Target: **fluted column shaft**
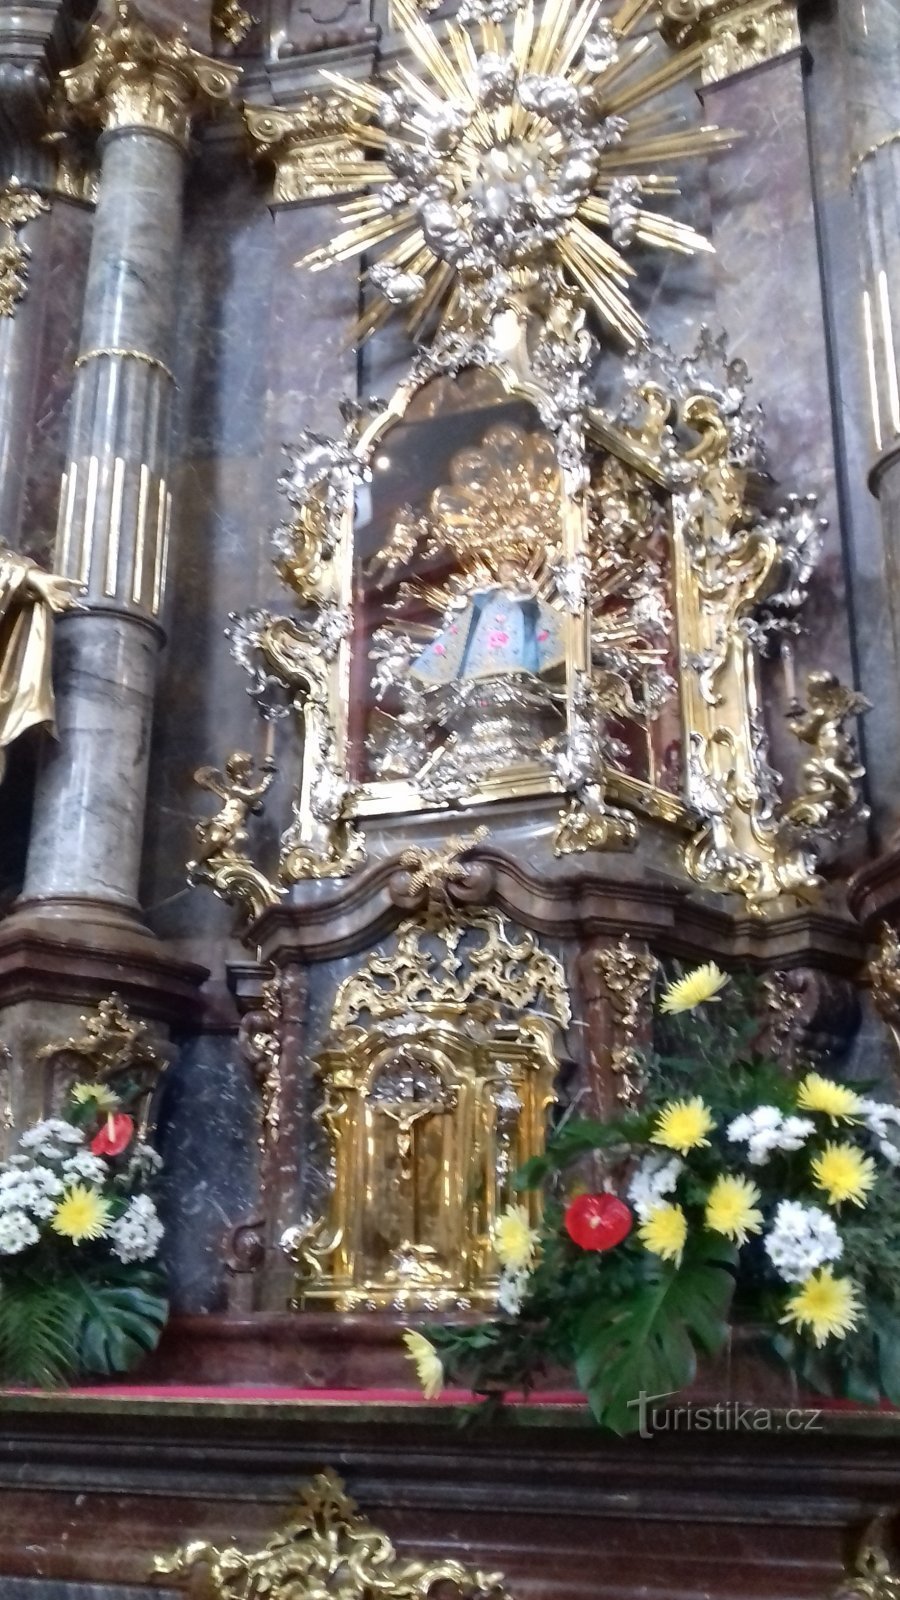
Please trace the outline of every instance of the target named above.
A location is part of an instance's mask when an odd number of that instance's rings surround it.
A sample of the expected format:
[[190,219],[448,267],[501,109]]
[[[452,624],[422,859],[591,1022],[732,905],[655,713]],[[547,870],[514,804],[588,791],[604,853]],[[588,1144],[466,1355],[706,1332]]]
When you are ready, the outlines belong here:
[[85,610],[61,619],[56,662],[58,743],[49,749],[39,774],[23,898],[28,905],[50,911],[86,900],[118,913],[136,911],[159,630],[171,513],[168,473],[172,396],[171,347],[180,250],[185,154],[191,116],[226,98],[237,74],[188,50],[182,41],[160,40],[124,0],[110,29],[93,29],[84,64],[63,77],[68,99],[86,118],[101,121],[101,171],[70,423],[68,463],[62,486],[55,569],[83,582]]

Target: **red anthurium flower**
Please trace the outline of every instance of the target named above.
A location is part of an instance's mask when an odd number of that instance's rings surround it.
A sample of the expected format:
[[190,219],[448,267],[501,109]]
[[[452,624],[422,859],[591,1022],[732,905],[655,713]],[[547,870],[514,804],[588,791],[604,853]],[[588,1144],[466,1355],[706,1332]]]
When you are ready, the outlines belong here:
[[104,1125],[91,1142],[90,1149],[96,1155],[106,1157],[114,1157],[122,1153],[128,1145],[134,1133],[134,1120],[126,1113],[110,1113],[107,1118]]
[[633,1214],[627,1205],[612,1194],[604,1193],[578,1195],[568,1206],[564,1218],[566,1230],[575,1243],[585,1250],[602,1251],[613,1248],[627,1236],[633,1224]]

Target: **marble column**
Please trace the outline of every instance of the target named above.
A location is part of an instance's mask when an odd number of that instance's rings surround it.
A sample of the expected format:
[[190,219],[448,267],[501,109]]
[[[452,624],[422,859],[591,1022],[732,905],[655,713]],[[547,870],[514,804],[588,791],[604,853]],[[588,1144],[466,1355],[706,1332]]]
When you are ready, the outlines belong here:
[[853,188],[859,222],[863,277],[862,328],[866,354],[874,458],[868,484],[879,501],[887,583],[895,652],[900,651],[900,0],[842,0],[839,8]]
[[112,24],[91,29],[82,63],[61,76],[62,87],[74,114],[100,126],[101,171],[69,433],[68,463],[62,487],[54,567],[84,584],[84,610],[60,621],[56,661],[58,742],[47,750],[38,778],[22,908],[33,916],[79,913],[99,922],[135,917],[155,677],[172,511],[168,469],[173,388],[171,341],[177,292],[185,154],[192,121],[227,101],[238,72],[191,50],[182,35],[168,39],[153,32],[126,0],[120,0]]

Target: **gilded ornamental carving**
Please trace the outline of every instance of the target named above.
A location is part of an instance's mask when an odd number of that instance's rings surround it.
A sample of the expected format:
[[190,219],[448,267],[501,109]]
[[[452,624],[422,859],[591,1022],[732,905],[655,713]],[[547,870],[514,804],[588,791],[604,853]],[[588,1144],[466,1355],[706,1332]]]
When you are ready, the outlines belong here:
[[432,1560],[400,1557],[388,1536],[363,1516],[336,1474],[330,1471],[316,1475],[301,1491],[293,1518],[260,1549],[248,1553],[234,1546],[220,1548],[198,1540],[169,1555],[155,1558],[154,1576],[179,1586],[187,1583],[195,1569],[204,1568],[211,1600],[246,1600],[265,1595],[267,1600],[294,1600],[299,1594],[329,1596],[334,1600],[358,1600],[377,1594],[383,1600],[426,1600],[439,1585],[455,1592],[456,1600],[509,1600],[501,1574],[478,1571],[450,1558]]
[[712,84],[797,49],[801,43],[795,0],[662,0],[660,27],[664,37],[678,49],[701,47],[702,53],[702,78],[704,83]]
[[49,209],[47,201],[37,192],[22,185],[14,176],[0,190],[0,316],[11,317],[15,315],[16,306],[26,295],[30,246],[19,236],[22,226]]
[[523,1161],[543,1150],[546,1107],[555,1099],[556,1036],[571,1020],[563,966],[526,931],[514,931],[494,909],[459,911],[432,902],[423,919],[403,922],[385,952],[376,951],[337,989],[328,1034],[315,1062],[322,1098],[317,1117],[327,1135],[332,1177],[327,1211],[287,1230],[281,1244],[298,1267],[295,1302],[298,1306],[397,1307],[491,1304],[496,1296],[497,1270],[492,1243],[493,1222],[513,1197],[512,1176]]
[[89,122],[105,128],[143,127],[169,136],[181,144],[187,143],[192,117],[213,112],[226,104],[239,77],[239,70],[193,50],[182,31],[167,37],[154,32],[130,0],[116,0],[114,14],[109,24],[95,22],[90,28],[82,61],[60,75],[61,89],[73,113]]

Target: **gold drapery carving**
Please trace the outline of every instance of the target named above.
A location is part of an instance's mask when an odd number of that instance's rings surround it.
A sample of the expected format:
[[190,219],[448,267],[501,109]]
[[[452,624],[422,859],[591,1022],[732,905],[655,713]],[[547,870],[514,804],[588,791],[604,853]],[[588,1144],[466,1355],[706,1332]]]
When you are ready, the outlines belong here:
[[71,609],[82,586],[76,581],[45,572],[32,560],[0,547],[0,781],[4,773],[6,748],[31,727],[42,725],[54,729],[54,701],[51,677],[52,615]]
[[502,1575],[469,1568],[452,1559],[426,1560],[400,1558],[388,1536],[367,1520],[347,1494],[340,1478],[330,1471],[318,1475],[301,1490],[296,1515],[259,1550],[247,1553],[236,1547],[218,1547],[199,1541],[183,1547],[170,1556],[158,1556],[153,1564],[156,1577],[180,1584],[187,1581],[196,1567],[206,1568],[211,1600],[297,1600],[297,1596],[329,1597],[333,1600],[362,1600],[377,1595],[380,1600],[426,1600],[437,1584],[453,1586],[457,1600],[509,1600]]

